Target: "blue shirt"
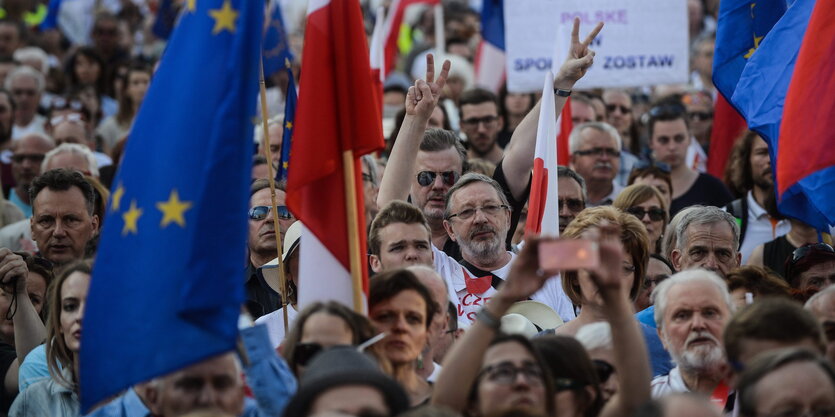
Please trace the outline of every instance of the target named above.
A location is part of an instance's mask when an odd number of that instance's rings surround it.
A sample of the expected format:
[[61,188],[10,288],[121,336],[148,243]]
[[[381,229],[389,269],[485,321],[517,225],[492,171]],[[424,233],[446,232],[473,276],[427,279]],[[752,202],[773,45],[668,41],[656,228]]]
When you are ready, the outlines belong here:
[[17,206],[23,213],[26,218],[32,217],[33,213],[32,206],[23,202],[17,194],[13,188],[9,193],[9,197],[8,200]]

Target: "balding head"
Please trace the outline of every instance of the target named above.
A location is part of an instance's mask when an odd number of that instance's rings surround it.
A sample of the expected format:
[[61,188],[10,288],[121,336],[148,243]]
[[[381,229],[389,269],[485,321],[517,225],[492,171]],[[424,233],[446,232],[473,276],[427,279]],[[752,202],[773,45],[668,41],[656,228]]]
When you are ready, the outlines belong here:
[[206,360],[175,372],[156,380],[148,394],[148,406],[153,414],[168,417],[178,417],[197,410],[214,410],[219,411],[237,416],[242,414],[244,406],[244,387],[239,359],[232,353],[226,353]]

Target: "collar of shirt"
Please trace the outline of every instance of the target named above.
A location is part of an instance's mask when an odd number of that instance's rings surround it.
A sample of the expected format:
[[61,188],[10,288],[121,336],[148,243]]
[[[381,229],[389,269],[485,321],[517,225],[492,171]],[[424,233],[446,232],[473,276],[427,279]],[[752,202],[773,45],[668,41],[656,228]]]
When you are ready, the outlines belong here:
[[[463,272],[464,267],[462,264],[462,274],[455,274],[455,276],[452,285],[455,292],[458,292],[466,289],[466,284]],[[515,259],[516,255],[515,253],[508,251],[511,255],[510,261],[504,266],[498,269],[488,272],[490,272],[502,279],[504,279],[506,275],[509,270],[509,267]],[[476,274],[475,275],[472,271],[468,271],[471,277],[476,278],[480,276]]]
[[765,209],[761,207],[753,197],[753,191],[749,191],[746,196],[748,205],[749,215],[753,215],[754,218],[759,220],[765,218],[769,218],[769,216]]

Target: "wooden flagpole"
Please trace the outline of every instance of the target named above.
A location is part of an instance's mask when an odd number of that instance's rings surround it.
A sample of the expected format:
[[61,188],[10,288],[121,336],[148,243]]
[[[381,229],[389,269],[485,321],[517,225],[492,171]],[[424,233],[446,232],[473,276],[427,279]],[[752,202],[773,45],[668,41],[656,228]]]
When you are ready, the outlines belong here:
[[263,65],[263,59],[259,59],[260,69],[259,80],[263,134],[261,144],[268,168],[268,178],[271,196],[271,202],[272,206],[271,211],[273,217],[276,241],[277,245],[277,256],[281,302],[285,332],[289,330],[287,305],[287,298],[288,288],[284,271],[284,263],[282,257],[283,246],[281,241],[276,196],[275,180],[272,165],[272,159],[269,147],[268,108],[266,100],[266,94],[265,79]]
[[356,179],[354,155],[352,150],[347,150],[342,152],[342,159],[344,183],[346,203],[346,211],[348,231],[347,235],[349,251],[350,272],[352,277],[353,297],[354,310],[359,314],[366,314],[366,310],[365,301],[363,297],[363,270],[362,255],[360,252],[360,247],[357,199],[355,184]]

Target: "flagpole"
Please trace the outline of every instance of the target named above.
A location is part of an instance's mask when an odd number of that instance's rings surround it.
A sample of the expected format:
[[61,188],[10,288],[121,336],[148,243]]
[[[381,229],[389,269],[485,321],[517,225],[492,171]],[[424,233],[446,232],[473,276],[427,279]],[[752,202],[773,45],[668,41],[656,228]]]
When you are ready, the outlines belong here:
[[360,253],[359,238],[359,231],[357,203],[357,198],[355,184],[356,179],[355,166],[353,151],[349,149],[343,152],[342,156],[343,174],[347,208],[346,213],[347,217],[350,271],[352,279],[354,311],[360,314],[365,314],[365,304],[362,296],[363,292],[362,283],[362,257]]
[[264,155],[267,161],[269,186],[271,195],[272,213],[277,244],[277,256],[281,302],[281,306],[283,313],[283,320],[285,330],[289,328],[288,322],[287,301],[287,287],[282,256],[282,243],[280,238],[278,212],[277,207],[275,182],[269,145],[268,111],[263,63],[263,59],[259,58],[260,73],[259,74],[259,80],[263,134],[262,137],[262,147]]

